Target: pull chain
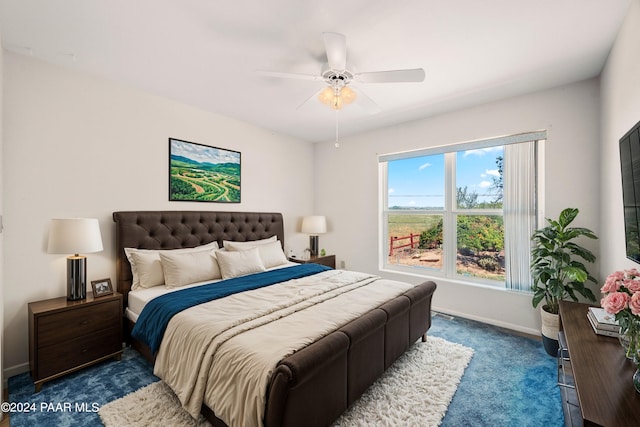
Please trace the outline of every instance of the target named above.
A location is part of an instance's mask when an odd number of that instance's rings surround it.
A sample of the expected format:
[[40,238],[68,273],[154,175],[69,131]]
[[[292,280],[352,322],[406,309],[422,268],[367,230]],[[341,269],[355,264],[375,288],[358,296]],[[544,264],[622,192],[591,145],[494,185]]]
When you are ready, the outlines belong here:
[[338,110],[336,110],[335,115],[335,126],[336,132],[335,143],[334,145],[336,149],[340,148],[339,139],[338,117]]

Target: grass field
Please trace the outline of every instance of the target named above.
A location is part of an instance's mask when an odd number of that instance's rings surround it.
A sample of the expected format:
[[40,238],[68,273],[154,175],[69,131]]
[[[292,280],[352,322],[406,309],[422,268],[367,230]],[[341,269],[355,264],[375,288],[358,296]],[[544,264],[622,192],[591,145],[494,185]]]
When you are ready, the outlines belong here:
[[207,169],[188,167],[183,165],[177,166],[172,162],[170,181],[171,195],[171,200],[219,201],[220,202],[240,202],[240,193],[239,176],[224,169],[219,171],[212,168]]
[[427,216],[423,215],[413,215],[389,214],[388,228],[389,236],[398,237],[407,236],[412,233],[415,234],[419,234],[430,229],[437,223],[442,220],[442,215],[431,215]]
[[[405,237],[411,234],[418,235],[432,228],[442,220],[443,216],[436,214],[432,215],[390,214],[388,218],[388,237]],[[390,264],[400,265],[417,266],[429,268],[442,269],[442,250],[427,250],[404,248],[404,250],[395,250],[393,255],[387,259]],[[478,266],[477,262],[480,258],[490,256],[486,254],[474,256],[463,256],[458,252],[456,266],[457,274],[499,281],[505,281],[504,266],[496,271],[487,271]],[[409,239],[402,241],[398,241],[397,245],[409,244]],[[500,257],[496,252],[495,257]]]

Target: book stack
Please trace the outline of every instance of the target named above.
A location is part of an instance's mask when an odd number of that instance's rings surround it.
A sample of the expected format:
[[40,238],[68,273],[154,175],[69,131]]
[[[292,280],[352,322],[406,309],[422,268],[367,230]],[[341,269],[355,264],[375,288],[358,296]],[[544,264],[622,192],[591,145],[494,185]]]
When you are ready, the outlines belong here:
[[596,307],[589,307],[587,315],[589,321],[593,329],[596,334],[614,337],[618,337],[619,333],[619,325],[614,315],[607,313],[604,309]]

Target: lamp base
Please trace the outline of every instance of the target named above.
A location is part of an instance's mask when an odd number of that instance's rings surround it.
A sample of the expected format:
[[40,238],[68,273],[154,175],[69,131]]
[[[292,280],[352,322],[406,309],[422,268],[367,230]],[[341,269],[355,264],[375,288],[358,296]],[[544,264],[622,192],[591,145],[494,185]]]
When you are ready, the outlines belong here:
[[310,236],[310,252],[311,256],[318,256],[318,240],[319,240],[318,236],[312,236],[314,235]]
[[67,257],[67,300],[80,300],[86,298],[86,257],[82,256],[76,255]]

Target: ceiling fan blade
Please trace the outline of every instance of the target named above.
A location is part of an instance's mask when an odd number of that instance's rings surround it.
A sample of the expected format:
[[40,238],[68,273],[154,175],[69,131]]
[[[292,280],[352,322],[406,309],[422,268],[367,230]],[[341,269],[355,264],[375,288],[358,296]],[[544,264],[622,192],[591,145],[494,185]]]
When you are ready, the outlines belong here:
[[313,75],[297,73],[282,72],[274,71],[258,70],[255,72],[259,75],[270,77],[295,79],[315,81],[321,81],[323,80],[322,76],[318,75]]
[[342,72],[346,70],[346,38],[343,34],[328,32],[322,33],[329,66],[333,71]]
[[381,110],[380,106],[368,96],[360,89],[354,87],[350,85],[351,89],[355,91],[357,97],[354,103],[358,105],[365,110],[368,114],[376,114],[382,111]]
[[422,82],[425,78],[425,72],[421,67],[416,69],[392,70],[388,71],[370,72],[366,72],[357,74],[353,77],[358,81],[364,83],[378,83],[401,82]]
[[308,98],[304,101],[297,107],[296,106],[296,110],[300,109],[311,101],[318,98],[319,94],[324,90],[324,87],[323,87]]

